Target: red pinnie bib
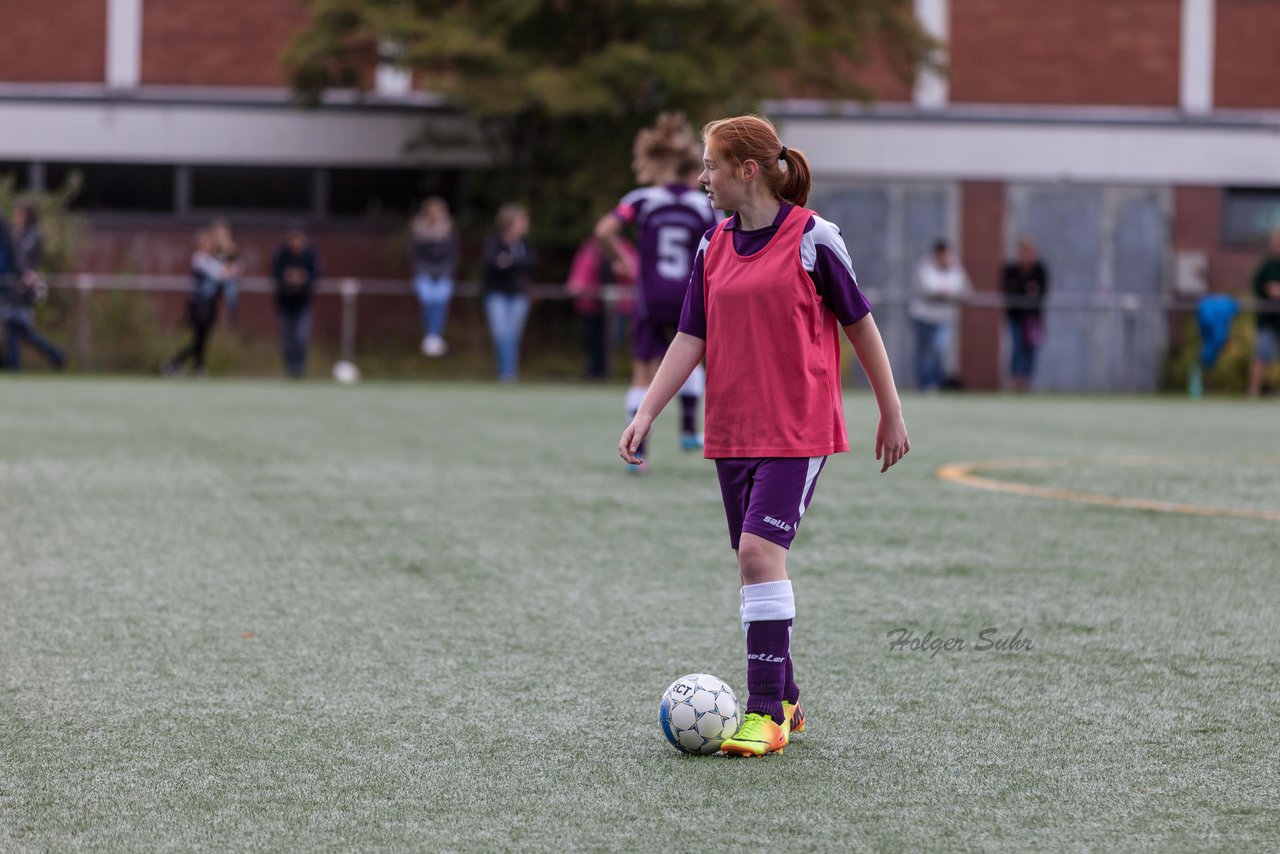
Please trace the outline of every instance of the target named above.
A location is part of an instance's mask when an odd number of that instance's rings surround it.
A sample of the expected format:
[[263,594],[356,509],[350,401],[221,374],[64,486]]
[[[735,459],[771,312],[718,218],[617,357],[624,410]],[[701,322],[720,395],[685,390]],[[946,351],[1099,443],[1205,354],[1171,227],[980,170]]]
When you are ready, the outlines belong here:
[[835,315],[824,306],[801,260],[800,241],[813,211],[794,206],[765,248],[750,257],[737,254],[727,220],[713,232],[704,255],[704,295],[706,315],[706,372],[705,457],[814,457],[849,450],[841,396],[839,328]]

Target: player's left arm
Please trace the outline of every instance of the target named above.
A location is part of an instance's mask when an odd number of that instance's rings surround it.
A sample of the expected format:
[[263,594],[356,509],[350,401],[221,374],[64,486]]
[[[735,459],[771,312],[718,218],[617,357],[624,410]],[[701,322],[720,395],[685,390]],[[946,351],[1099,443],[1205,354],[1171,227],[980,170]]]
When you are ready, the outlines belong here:
[[911,448],[891,367],[883,341],[873,317],[870,312],[854,323],[843,328],[854,348],[859,363],[867,376],[876,398],[880,414],[875,450],[876,460],[882,460],[881,474],[899,461]]
[[875,451],[876,459],[882,461],[882,473],[895,464],[909,451],[910,445],[890,364],[880,333],[870,312],[870,305],[859,289],[848,253],[838,229],[830,223],[816,216],[813,227],[806,231],[801,247],[801,263],[809,273],[823,302],[835,315],[853,346],[875,394],[880,414]]

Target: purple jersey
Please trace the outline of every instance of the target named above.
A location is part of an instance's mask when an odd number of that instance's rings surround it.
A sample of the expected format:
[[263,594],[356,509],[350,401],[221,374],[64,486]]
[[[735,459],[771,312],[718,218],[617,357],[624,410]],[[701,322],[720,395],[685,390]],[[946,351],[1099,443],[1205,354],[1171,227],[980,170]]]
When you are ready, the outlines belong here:
[[702,235],[717,222],[706,193],[678,184],[639,188],[627,194],[613,212],[623,223],[635,228],[640,268],[637,279],[637,315],[640,319],[673,324],[679,321],[697,248]]
[[[848,253],[837,226],[814,214],[806,224],[799,248],[801,264],[813,282],[817,294],[827,308],[833,312],[841,326],[848,326],[870,313],[871,307],[858,286]],[[704,291],[704,255],[712,233],[708,229],[698,246],[687,291],[687,297],[679,322],[679,331],[706,340],[706,321]],[[783,202],[773,225],[750,231],[741,229],[738,215],[734,214],[726,229],[732,234],[734,250],[741,256],[751,255],[765,248],[794,206]]]

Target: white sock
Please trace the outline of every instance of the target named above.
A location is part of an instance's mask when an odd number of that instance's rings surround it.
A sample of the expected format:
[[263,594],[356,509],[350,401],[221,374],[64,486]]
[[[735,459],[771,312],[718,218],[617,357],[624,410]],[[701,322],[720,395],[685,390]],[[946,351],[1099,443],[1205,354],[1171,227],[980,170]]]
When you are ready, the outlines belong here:
[[647,387],[633,386],[628,389],[626,396],[625,402],[627,413],[629,419],[634,418],[640,406],[647,391]]
[[794,597],[790,580],[743,585],[741,592],[740,620],[745,634],[751,622],[760,621],[794,619],[795,615]]
[[678,396],[689,396],[700,397],[704,394],[705,384],[705,370],[701,364],[698,364],[678,392]]

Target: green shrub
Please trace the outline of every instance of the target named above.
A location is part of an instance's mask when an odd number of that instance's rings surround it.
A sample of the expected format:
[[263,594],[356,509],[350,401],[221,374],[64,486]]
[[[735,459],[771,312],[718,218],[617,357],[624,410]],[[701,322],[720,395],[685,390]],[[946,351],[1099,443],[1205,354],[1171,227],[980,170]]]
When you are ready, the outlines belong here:
[[[1242,395],[1246,392],[1250,365],[1254,352],[1256,328],[1254,314],[1245,313],[1235,317],[1228,340],[1213,368],[1202,378],[1206,393]],[[1192,368],[1199,362],[1201,340],[1194,316],[1184,322],[1179,340],[1170,346],[1163,365],[1162,390],[1183,394],[1187,391]],[[1280,388],[1280,366],[1271,366],[1266,383],[1271,389]]]

